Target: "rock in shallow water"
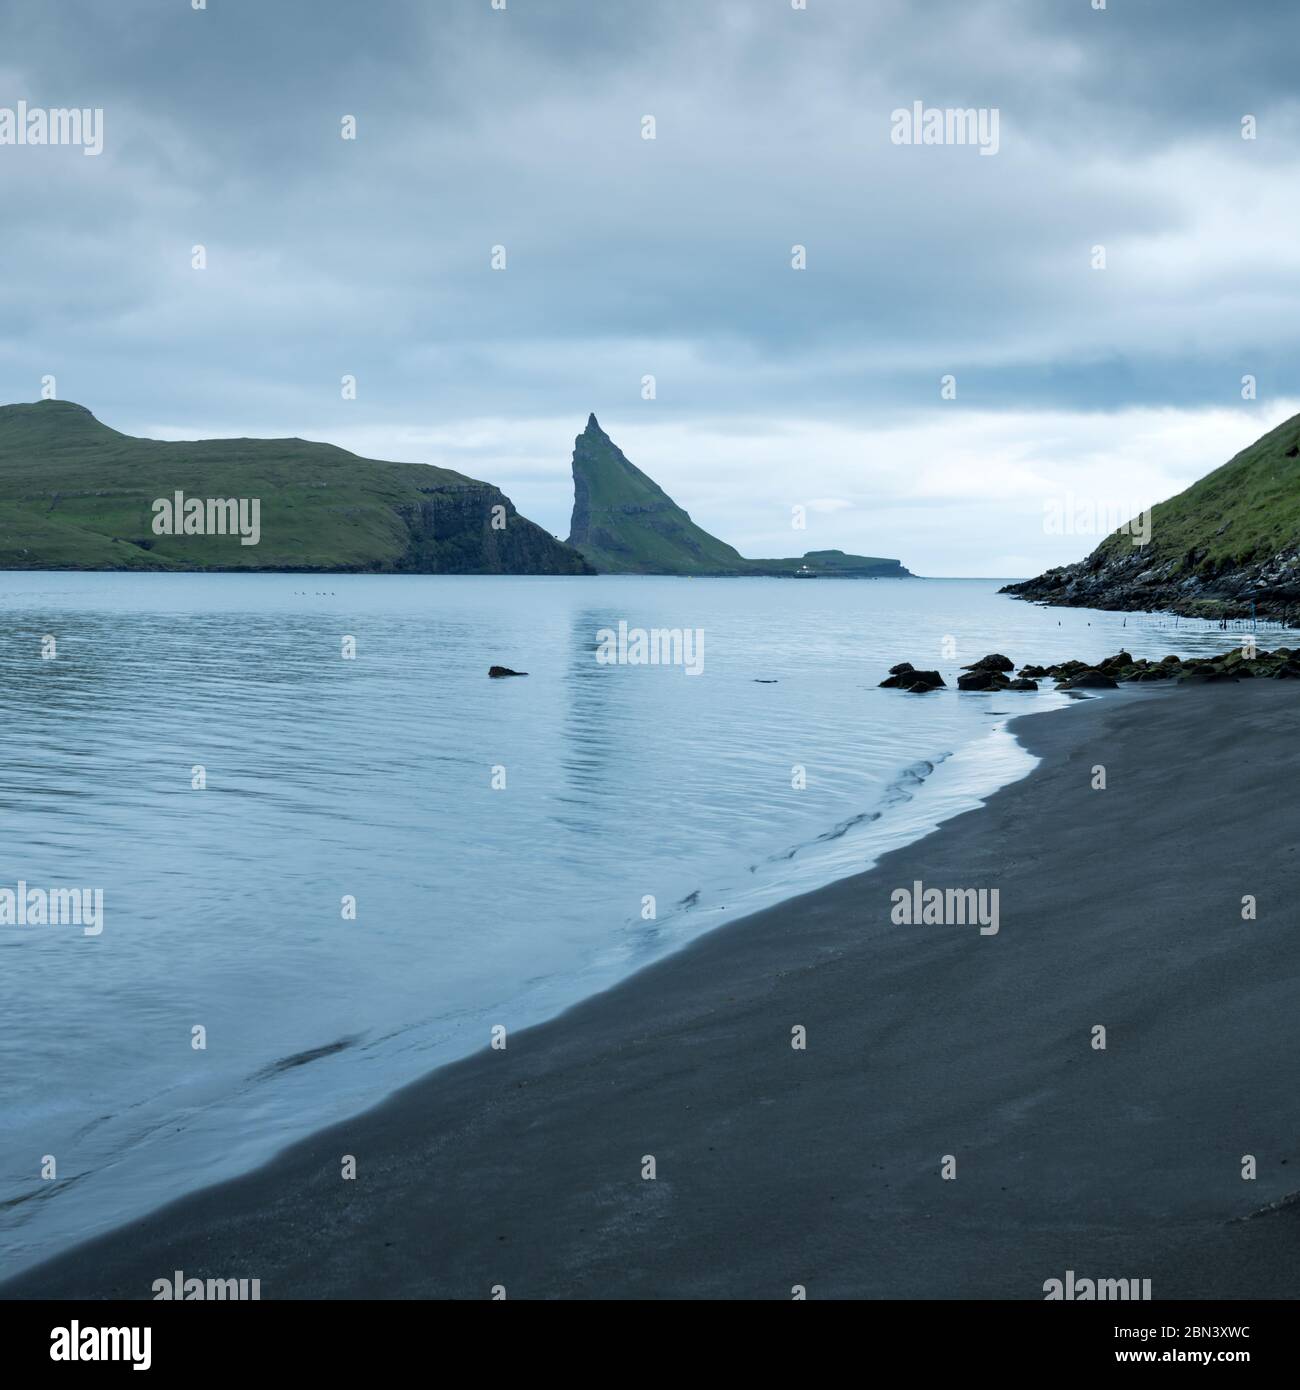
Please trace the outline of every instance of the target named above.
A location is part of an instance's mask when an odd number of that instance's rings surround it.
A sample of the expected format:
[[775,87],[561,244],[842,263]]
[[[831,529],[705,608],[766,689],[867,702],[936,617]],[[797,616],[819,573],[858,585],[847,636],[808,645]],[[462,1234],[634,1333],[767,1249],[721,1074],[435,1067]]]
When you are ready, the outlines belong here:
[[[1172,654],[1154,662],[1146,658],[1135,658],[1124,650],[1093,664],[1072,659],[1049,666],[1025,664],[1015,680],[1004,674],[1014,668],[1009,659],[995,652],[966,667],[957,682],[960,691],[991,693],[1011,690],[1036,691],[1038,678],[1052,677],[1060,690],[1116,689],[1120,684],[1160,681],[1226,682],[1244,679],[1300,679],[1300,649],[1280,647],[1271,652],[1254,648],[1249,637],[1240,648],[1210,656],[1182,658]],[[880,685],[920,693],[945,684],[937,672],[918,672],[908,663],[900,663]]]
[[946,683],[938,671],[923,671],[915,669],[910,663],[901,663],[890,670],[890,676],[879,684],[881,688],[899,688],[918,693],[925,690],[944,687]]
[[993,653],[983,657],[978,661],[962,668],[963,670],[972,671],[1007,672],[1014,670],[1014,663],[1003,654]]
[[1009,689],[1011,684],[1007,677],[999,671],[986,668],[977,668],[969,670],[969,673],[958,678],[958,689],[969,692],[1000,691]]
[[528,673],[517,671],[497,665],[490,666],[488,674],[490,678],[520,677],[529,675]]

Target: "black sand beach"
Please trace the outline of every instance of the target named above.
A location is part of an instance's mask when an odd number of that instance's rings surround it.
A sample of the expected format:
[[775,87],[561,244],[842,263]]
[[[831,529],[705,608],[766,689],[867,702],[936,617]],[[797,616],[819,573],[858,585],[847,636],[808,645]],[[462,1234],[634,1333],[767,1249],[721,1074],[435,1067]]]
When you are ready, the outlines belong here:
[[[389,1297],[524,1298],[790,1298],[797,1284],[812,1298],[1040,1298],[1049,1278],[1148,1278],[1155,1299],[1300,1297],[1300,1167],[1300,814],[1300,687],[1271,682],[1124,691],[1017,723],[1016,732],[1043,761],[1033,775],[865,873],[728,926],[551,1022],[431,1075],[367,1114],[310,1138],[253,1175],[198,1194],[28,1273],[0,1289],[4,1297],[147,1298],[160,1277],[260,1278],[263,1298]],[[891,891],[913,884],[999,889],[1001,927],[890,925]],[[1242,920],[1242,895],[1257,897],[1258,920]],[[340,1180],[345,1154],[357,1156],[357,1180]],[[807,1051],[791,1049],[794,1026],[807,1028]],[[1093,764],[1106,766],[1107,789],[1092,789]],[[1096,1024],[1108,1029],[1106,1051],[1090,1046]],[[1246,1154],[1257,1157],[1258,1179],[1241,1178]],[[956,1156],[956,1180],[940,1177],[944,1155]],[[657,1178],[642,1180],[643,1155],[655,1156]]]

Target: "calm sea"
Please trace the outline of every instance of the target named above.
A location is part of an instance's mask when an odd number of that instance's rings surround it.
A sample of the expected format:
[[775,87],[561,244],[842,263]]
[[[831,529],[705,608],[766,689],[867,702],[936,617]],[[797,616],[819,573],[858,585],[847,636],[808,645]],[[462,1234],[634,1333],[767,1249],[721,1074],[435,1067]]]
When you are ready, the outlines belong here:
[[[70,925],[0,925],[0,1237],[4,1274],[269,1156],[296,1137],[370,1105],[435,1066],[488,1045],[494,1024],[513,1030],[548,1017],[731,917],[855,871],[1031,769],[1032,760],[1001,727],[1010,714],[1067,702],[1059,695],[909,695],[875,688],[895,661],[938,667],[954,685],[958,666],[996,649],[1019,662],[1224,649],[1234,635],[1117,614],[1042,609],[996,595],[996,581],[839,581],[27,574],[0,575],[0,887],[102,889],[102,931]],[[703,669],[599,662],[597,634],[620,625],[699,631]],[[531,673],[524,680],[489,681],[493,662]]]

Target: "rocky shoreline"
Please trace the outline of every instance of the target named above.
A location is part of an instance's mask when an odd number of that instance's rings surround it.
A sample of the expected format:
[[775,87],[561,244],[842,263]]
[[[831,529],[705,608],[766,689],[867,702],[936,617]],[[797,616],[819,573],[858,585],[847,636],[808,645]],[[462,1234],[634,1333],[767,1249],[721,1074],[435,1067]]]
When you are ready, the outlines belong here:
[[1113,611],[1158,611],[1211,621],[1252,618],[1300,628],[1300,548],[1281,552],[1264,561],[1213,572],[1189,571],[1181,557],[1155,561],[1141,549],[1116,546],[1110,550],[1100,550],[1081,562],[1059,567],[1036,577],[1004,586],[999,592],[1050,606],[1085,607]]
[[[1300,680],[1300,649],[1280,647],[1272,651],[1260,650],[1248,638],[1243,646],[1213,657],[1181,658],[1172,654],[1158,661],[1136,659],[1125,650],[1096,663],[1071,660],[1049,666],[1025,664],[1014,678],[1015,662],[996,652],[962,668],[967,673],[957,679],[960,692],[1037,691],[1039,679],[1052,678],[1058,690],[1118,688],[1121,683],[1165,681],[1224,682],[1263,678]],[[879,683],[881,688],[893,688],[916,694],[927,694],[947,686],[939,671],[919,670],[906,661],[890,668],[889,676]]]

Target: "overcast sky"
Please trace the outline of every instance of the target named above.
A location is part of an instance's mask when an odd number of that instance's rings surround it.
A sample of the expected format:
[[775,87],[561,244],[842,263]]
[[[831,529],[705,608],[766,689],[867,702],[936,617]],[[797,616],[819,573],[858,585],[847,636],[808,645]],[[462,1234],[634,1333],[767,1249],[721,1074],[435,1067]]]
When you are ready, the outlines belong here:
[[[1044,0],[744,0],[456,0],[211,0],[197,12],[187,0],[0,0],[0,106],[104,108],[104,153],[0,145],[0,401],[36,399],[43,376],[118,430],[155,436],[294,435],[331,441],[371,457],[437,462],[500,484],[535,521],[568,535],[571,444],[593,409],[617,443],[703,524],[752,556],[830,547],[895,557],[924,575],[1020,575],[1080,557],[1097,538],[1047,531],[1044,507],[1065,502],[1132,510],[1176,492],[1300,408],[1293,368],[1300,357],[1300,5],[1288,0]],[[893,144],[891,112],[917,103],[998,110],[999,149]],[[1242,400],[1244,375],[1258,379],[1258,400]],[[808,507],[807,530],[791,529],[794,506]],[[791,269],[793,246],[806,246],[807,269]]]

